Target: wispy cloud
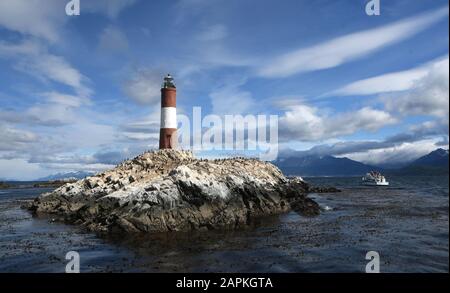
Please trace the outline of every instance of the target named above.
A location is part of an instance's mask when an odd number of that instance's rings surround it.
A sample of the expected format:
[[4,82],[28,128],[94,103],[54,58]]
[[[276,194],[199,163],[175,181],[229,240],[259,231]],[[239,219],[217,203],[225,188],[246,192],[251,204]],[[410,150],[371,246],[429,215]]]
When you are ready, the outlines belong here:
[[[410,18],[397,19],[380,26],[372,25],[405,13],[399,10],[376,19],[367,17],[355,23],[349,16],[364,11],[354,11],[349,4],[332,15],[325,25],[317,16],[328,10],[322,5],[311,5],[310,16],[298,18],[297,13],[276,13],[276,3],[265,3],[263,9],[248,11],[250,5],[238,1],[182,0],[155,6],[154,1],[124,0],[82,0],[81,17],[67,17],[64,10],[66,0],[0,0],[0,74],[3,82],[0,97],[0,177],[38,178],[57,170],[99,170],[146,149],[157,147],[160,118],[160,88],[162,76],[170,71],[178,82],[180,103],[183,107],[202,106],[202,114],[253,113],[280,114],[280,143],[299,149],[325,143],[333,143],[357,137],[364,142],[355,141],[332,147],[331,154],[382,158],[383,150],[394,155],[394,148],[414,146],[421,152],[436,143],[448,144],[448,71],[430,66],[413,67],[427,56],[438,57],[448,47],[446,22],[441,20],[448,19],[447,7]],[[400,43],[402,51],[389,51],[391,64],[387,64],[383,75],[364,70],[349,72],[353,67],[342,66],[337,76],[329,76],[329,72],[319,72],[313,75],[300,75],[287,79],[268,79],[335,67],[355,61],[355,66],[363,66],[366,57],[409,38],[411,42]],[[379,95],[368,105],[365,99],[345,99],[306,103],[322,89],[329,91],[332,84],[338,85],[334,95]],[[353,34],[324,39],[322,30],[331,24],[346,26]],[[293,36],[304,38],[307,43],[316,45],[309,47],[292,47]],[[288,7],[301,7],[297,0],[286,0]],[[409,4],[412,11],[420,11],[423,5]],[[447,5],[444,0],[436,0],[433,6]],[[355,76],[354,83],[346,85],[349,76]],[[434,30],[429,34],[417,34],[429,28]],[[399,133],[390,137],[384,136],[398,129]],[[362,24],[371,30],[358,31]],[[397,72],[399,67],[409,70]],[[279,55],[281,47],[286,54]],[[121,53],[112,56],[107,53]]]
[[430,65],[427,74],[420,79],[416,81],[410,90],[400,94],[387,94],[381,98],[389,111],[398,113],[402,115],[429,115],[446,118],[448,125],[449,109],[449,59],[447,57]]
[[365,107],[355,111],[333,114],[324,113],[317,108],[303,104],[299,104],[295,105],[291,104],[287,108],[285,113],[281,116],[279,122],[280,140],[285,141],[319,141],[353,134],[359,131],[375,131],[399,121],[386,111]]
[[160,90],[162,81],[161,77],[165,74],[161,70],[157,69],[141,68],[136,70],[132,73],[131,78],[127,80],[123,83],[122,87],[126,95],[136,102],[140,104],[155,104],[159,102],[160,98]]
[[45,97],[47,101],[43,101],[26,109],[23,109],[19,111],[13,110],[2,110],[0,107],[0,123],[5,122],[17,124],[22,124],[30,126],[38,126],[59,127],[74,123],[78,120],[77,109],[83,105],[88,105],[91,101],[79,97],[55,92],[50,92],[37,95],[40,98]]
[[[415,139],[398,140],[392,141],[390,139],[379,141],[342,141],[330,144],[317,145],[309,149],[302,151],[295,151],[291,149],[284,149],[281,151],[280,158],[315,156],[327,156],[346,157],[369,164],[378,165],[386,165],[405,164],[419,157],[429,153],[437,148],[437,144],[444,141],[438,141],[439,138],[434,137],[416,136]],[[448,142],[442,147],[448,147]]]
[[[68,1],[52,0],[2,0],[0,3],[0,25],[10,30],[21,33],[26,36],[31,36],[41,38],[54,43],[62,39],[61,32],[61,28],[69,19],[65,13],[65,6]],[[81,1],[82,13],[97,13],[106,15],[111,18],[117,17],[121,11],[137,2],[137,0],[90,0],[86,1]]]
[[0,125],[0,135],[2,138],[0,141],[0,151],[22,150],[28,143],[32,143],[38,141],[38,136],[31,132],[17,129]]
[[412,88],[415,82],[416,81],[422,78],[427,74],[427,70],[423,68],[418,68],[404,71],[389,73],[374,77],[354,82],[328,94],[325,96],[340,96],[363,95],[371,95],[385,92],[402,91]]
[[119,53],[125,51],[129,48],[128,40],[126,36],[118,27],[114,26],[107,26],[103,31],[100,36],[98,48],[103,52]]
[[352,159],[373,165],[392,166],[401,166],[401,165],[412,161],[435,150],[436,150],[436,139],[430,139],[426,140],[423,140],[412,143],[404,143],[388,147],[352,153],[341,155]]
[[92,91],[88,85],[89,79],[72,66],[65,58],[49,53],[45,47],[36,41],[26,40],[19,43],[12,43],[0,42],[0,58],[14,58],[16,61],[14,68],[19,71],[33,76],[44,81],[48,80],[66,85],[73,88],[79,95],[86,97],[92,94]]
[[325,96],[340,96],[363,95],[368,95],[409,90],[416,86],[419,82],[434,70],[442,64],[442,70],[448,62],[448,55],[436,61],[431,62],[419,67],[408,70],[388,73],[366,79],[356,81],[324,95]]
[[224,80],[224,85],[216,88],[209,94],[211,102],[212,108],[212,112],[219,115],[252,113],[256,110],[257,104],[252,95],[251,92],[243,90],[240,87],[246,82],[246,78],[238,78],[233,77]]
[[68,20],[65,14],[60,12],[64,10],[65,3],[57,0],[37,0],[33,1],[25,0],[2,0],[0,3],[0,25],[10,30],[19,32],[28,36],[32,36],[42,38],[52,42],[56,41],[60,38],[59,33],[59,26]]
[[374,29],[362,31],[339,37],[319,44],[311,47],[298,49],[277,57],[257,68],[257,74],[263,77],[272,78],[286,77],[298,73],[332,68],[364,57],[370,54],[411,37],[424,30],[448,16],[448,6],[443,8],[416,16]]

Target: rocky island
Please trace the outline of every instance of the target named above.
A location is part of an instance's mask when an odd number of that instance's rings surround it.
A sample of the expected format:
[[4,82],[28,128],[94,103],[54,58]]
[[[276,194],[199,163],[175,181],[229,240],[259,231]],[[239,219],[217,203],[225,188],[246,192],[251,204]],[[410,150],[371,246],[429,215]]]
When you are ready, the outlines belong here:
[[270,163],[254,159],[237,158],[208,160],[196,159],[190,151],[167,149],[147,152],[133,159],[125,161],[113,169],[75,182],[66,184],[51,192],[43,194],[26,206],[36,214],[46,214],[68,223],[82,225],[93,231],[106,232],[118,231],[133,232],[155,232],[219,229],[232,229],[250,224],[254,218],[282,213],[293,209],[304,215],[316,215],[320,212],[318,204],[307,197],[309,186],[300,178],[286,178],[279,169]]
[[7,189],[12,187],[8,184],[4,182],[0,181],[0,189]]

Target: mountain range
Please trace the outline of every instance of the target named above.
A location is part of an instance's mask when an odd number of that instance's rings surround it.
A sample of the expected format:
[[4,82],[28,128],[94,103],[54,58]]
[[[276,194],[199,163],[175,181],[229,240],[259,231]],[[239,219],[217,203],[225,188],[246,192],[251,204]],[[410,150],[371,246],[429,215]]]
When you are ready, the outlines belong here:
[[289,157],[280,159],[274,162],[285,174],[290,175],[313,176],[358,176],[367,172],[378,169],[378,168],[346,158],[339,158],[331,156],[316,156],[310,155],[303,157]]
[[404,166],[397,168],[386,168],[365,164],[345,157],[341,158],[330,156],[317,156],[313,155],[299,156],[289,156],[280,158],[272,163],[276,164],[286,175],[315,176],[360,176],[370,171],[375,170],[386,174],[395,175],[444,175],[449,173],[449,150],[438,149]]
[[36,179],[36,181],[50,181],[59,180],[78,179],[82,179],[86,177],[90,176],[94,174],[94,172],[78,171],[75,172],[59,173]]
[[[449,174],[449,150],[438,149],[407,164],[403,164],[397,168],[382,166],[375,166],[356,161],[345,157],[341,158],[330,156],[306,155],[303,156],[294,154],[282,157],[272,163],[276,164],[286,175],[313,176],[361,176],[368,172],[375,170],[388,175],[403,175],[407,176],[420,175],[442,175]],[[47,181],[69,179],[81,179],[93,175],[93,172],[78,171],[76,172],[60,173],[37,179],[36,181]]]
[[449,150],[438,149],[426,155],[419,158],[408,165],[399,169],[389,170],[389,173],[395,175],[408,175],[412,176],[417,175],[442,175],[449,174]]

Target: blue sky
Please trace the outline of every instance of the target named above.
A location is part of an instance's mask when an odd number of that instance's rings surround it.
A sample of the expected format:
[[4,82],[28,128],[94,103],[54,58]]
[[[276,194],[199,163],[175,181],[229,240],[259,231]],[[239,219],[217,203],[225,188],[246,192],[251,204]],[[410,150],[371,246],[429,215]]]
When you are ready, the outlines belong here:
[[178,93],[178,110],[190,116],[194,106],[201,106],[204,114],[279,114],[280,154],[288,154],[294,150],[309,153],[344,156],[374,164],[411,160],[438,147],[448,148],[448,61],[449,41],[447,0],[421,1],[381,0],[381,16],[366,16],[364,0],[346,1],[320,0],[316,1],[208,0],[153,1],[133,0],[81,0],[81,15],[69,17],[65,13],[66,0],[0,0],[0,178],[31,179],[57,172],[77,170],[101,170],[147,149],[155,148],[158,139],[160,86],[162,76],[169,72],[176,78]]

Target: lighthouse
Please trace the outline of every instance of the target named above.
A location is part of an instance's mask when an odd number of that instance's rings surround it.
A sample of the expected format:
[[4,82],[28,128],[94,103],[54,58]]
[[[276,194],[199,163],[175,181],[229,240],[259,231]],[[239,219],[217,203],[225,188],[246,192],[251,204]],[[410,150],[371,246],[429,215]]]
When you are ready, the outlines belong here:
[[161,89],[161,119],[160,132],[159,149],[171,149],[176,147],[177,138],[176,133],[177,128],[176,99],[176,87],[173,78],[169,73],[164,79]]

